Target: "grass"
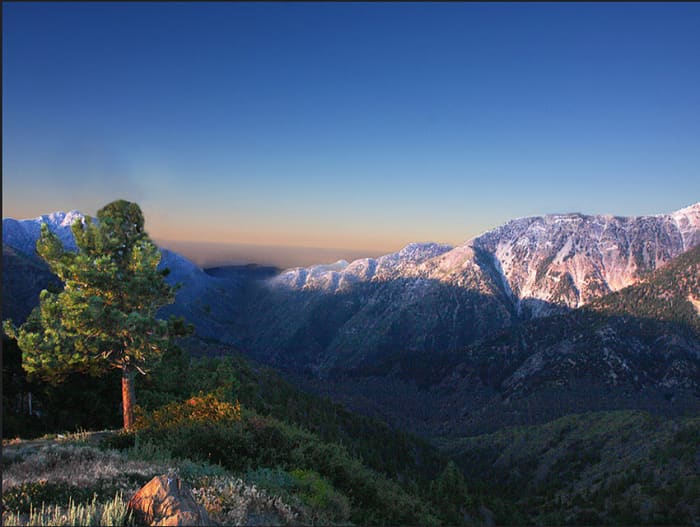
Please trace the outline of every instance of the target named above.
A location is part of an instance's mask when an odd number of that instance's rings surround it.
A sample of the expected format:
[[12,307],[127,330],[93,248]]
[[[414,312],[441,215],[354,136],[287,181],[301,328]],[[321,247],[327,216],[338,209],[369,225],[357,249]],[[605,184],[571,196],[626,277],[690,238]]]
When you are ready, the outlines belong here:
[[[114,451],[104,451],[95,447],[74,443],[54,443],[35,448],[3,448],[3,493],[15,486],[25,483],[45,481],[74,485],[80,487],[87,487],[106,482],[124,482],[124,475],[128,473],[146,480],[167,471],[168,467],[161,463],[129,459],[124,454]],[[127,485],[120,490],[127,492],[135,490],[133,485]]]
[[104,502],[99,502],[96,495],[87,503],[76,503],[69,499],[68,506],[52,505],[46,506],[43,502],[40,508],[30,507],[29,513],[23,513],[7,511],[3,513],[3,526],[91,526],[95,525],[108,526],[120,526],[133,525],[131,515],[127,508],[127,502],[121,492],[117,492],[112,499]]
[[149,443],[138,442],[132,447],[123,451],[101,449],[90,445],[78,434],[72,434],[69,439],[49,439],[29,442],[15,441],[3,449],[3,505],[2,524],[22,526],[107,525],[132,525],[132,520],[127,513],[128,499],[142,486],[156,475],[167,474],[181,477],[190,487],[195,498],[206,510],[213,521],[226,525],[237,524],[285,524],[313,523],[305,508],[287,504],[288,496],[283,497],[272,493],[228,471],[219,465],[185,459],[174,459],[166,451]]

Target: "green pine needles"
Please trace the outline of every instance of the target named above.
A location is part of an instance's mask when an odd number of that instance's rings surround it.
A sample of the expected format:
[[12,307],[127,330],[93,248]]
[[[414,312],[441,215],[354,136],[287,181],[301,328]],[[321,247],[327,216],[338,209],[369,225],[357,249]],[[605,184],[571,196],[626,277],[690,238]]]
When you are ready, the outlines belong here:
[[133,378],[135,371],[145,374],[152,365],[157,362],[173,336],[184,335],[191,331],[181,319],[162,320],[155,317],[160,307],[174,302],[176,288],[164,282],[167,271],[157,270],[161,257],[160,252],[144,230],[144,217],[138,205],[124,200],[117,200],[98,210],[96,222],[90,217],[75,222],[71,227],[79,251],[66,251],[58,237],[43,223],[36,247],[39,254],[64,284],[61,292],[41,291],[40,303],[21,327],[17,328],[9,320],[4,322],[5,333],[16,339],[21,350],[23,367],[30,375],[52,383],[59,383],[71,372],[79,371],[99,376],[111,367],[122,369],[122,400],[125,429],[133,428],[135,400]]

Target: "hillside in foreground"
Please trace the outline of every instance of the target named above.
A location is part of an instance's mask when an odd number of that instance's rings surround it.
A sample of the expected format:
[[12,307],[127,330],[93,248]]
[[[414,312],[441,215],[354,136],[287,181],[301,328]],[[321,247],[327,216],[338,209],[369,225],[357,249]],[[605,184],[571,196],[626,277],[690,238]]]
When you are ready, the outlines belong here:
[[[301,392],[269,370],[219,348],[226,357],[190,360],[186,353],[174,349],[147,380],[139,384],[139,426],[136,434],[112,434],[100,447],[118,451],[100,455],[89,449],[44,449],[34,454],[31,448],[15,455],[16,448],[7,448],[4,466],[13,470],[13,479],[4,479],[3,498],[8,514],[29,514],[29,506],[60,505],[66,508],[69,496],[77,502],[94,496],[103,506],[117,507],[117,490],[123,498],[147,477],[174,467],[186,476],[186,480],[213,501],[214,517],[243,513],[233,505],[250,494],[253,485],[264,493],[253,505],[265,508],[272,523],[371,524],[453,524],[456,512],[468,504],[446,504],[441,494],[433,490],[443,482],[448,460],[427,442],[392,429],[379,421],[352,414],[337,404]],[[18,381],[17,361],[13,371],[4,370],[5,409],[16,434],[43,424],[56,432],[78,427],[94,428],[95,416],[117,406],[118,390],[94,390],[94,383],[73,377],[70,384],[54,387]],[[131,468],[104,477],[84,478],[79,474],[106,456],[114,466],[122,463],[116,458],[132,460]],[[32,390],[34,411],[41,414],[30,419],[15,410],[14,403],[24,400],[27,392]],[[70,414],[59,412],[66,399],[60,395],[70,394],[74,402]],[[12,358],[13,343],[4,341],[3,358]],[[223,491],[234,504],[216,505]],[[100,385],[112,385],[110,378],[98,380]],[[214,349],[202,349],[203,354],[213,355]],[[46,464],[45,471],[31,469]],[[201,349],[213,345],[199,342]],[[229,511],[216,512],[219,505]]]

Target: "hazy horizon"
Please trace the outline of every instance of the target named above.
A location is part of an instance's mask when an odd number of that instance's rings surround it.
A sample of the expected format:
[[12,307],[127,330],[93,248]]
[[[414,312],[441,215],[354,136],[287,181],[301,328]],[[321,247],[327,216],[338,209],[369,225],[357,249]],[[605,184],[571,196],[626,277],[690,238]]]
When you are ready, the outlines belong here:
[[167,240],[154,238],[154,242],[160,247],[179,253],[202,268],[207,268],[230,265],[247,265],[254,264],[262,266],[272,266],[282,269],[332,263],[341,260],[351,261],[367,257],[377,257],[383,255],[385,251],[340,248],[285,246],[227,243],[198,242],[183,240]]
[[[447,241],[439,239],[412,239],[405,243],[379,249],[366,248],[362,249],[337,247],[317,247],[286,245],[249,244],[230,242],[220,242],[166,239],[155,236],[151,237],[159,247],[179,253],[200,267],[207,268],[230,265],[248,265],[273,266],[282,270],[294,267],[306,267],[317,264],[329,264],[342,260],[351,261],[364,258],[374,258],[400,250],[408,243],[434,242],[457,246],[499,225],[491,226],[485,230],[465,237],[457,241]],[[536,215],[576,214],[591,214],[586,211],[544,211]],[[684,204],[672,210],[657,211],[653,214],[666,214],[698,203],[697,201]],[[14,217],[18,220],[34,219],[42,215],[59,211],[47,211],[29,218]],[[604,215],[621,216],[611,211],[607,211]],[[146,231],[149,232],[148,217],[146,217]],[[12,217],[3,215],[3,218]],[[507,220],[518,219],[513,217]]]

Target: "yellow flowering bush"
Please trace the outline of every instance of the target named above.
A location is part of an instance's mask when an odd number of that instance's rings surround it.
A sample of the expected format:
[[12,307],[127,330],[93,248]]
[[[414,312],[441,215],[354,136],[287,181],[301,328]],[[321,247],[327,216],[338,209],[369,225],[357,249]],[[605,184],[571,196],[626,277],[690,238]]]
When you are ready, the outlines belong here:
[[232,403],[219,400],[213,393],[205,394],[200,394],[181,402],[173,402],[151,412],[146,412],[137,408],[136,417],[136,428],[140,430],[148,428],[164,429],[198,423],[206,424],[235,421],[241,420],[241,407],[239,402]]

